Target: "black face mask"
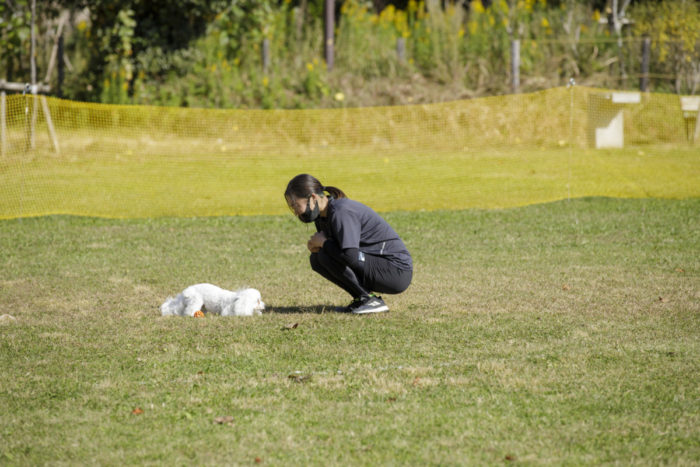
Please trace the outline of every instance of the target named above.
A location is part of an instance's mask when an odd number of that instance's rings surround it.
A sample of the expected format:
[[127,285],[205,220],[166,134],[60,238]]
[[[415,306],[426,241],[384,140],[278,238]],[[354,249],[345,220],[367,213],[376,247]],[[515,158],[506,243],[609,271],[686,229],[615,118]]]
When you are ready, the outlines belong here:
[[319,217],[320,211],[318,202],[317,201],[313,210],[311,210],[310,206],[311,196],[307,200],[307,205],[306,209],[303,213],[298,216],[301,221],[305,223],[310,223],[315,221]]

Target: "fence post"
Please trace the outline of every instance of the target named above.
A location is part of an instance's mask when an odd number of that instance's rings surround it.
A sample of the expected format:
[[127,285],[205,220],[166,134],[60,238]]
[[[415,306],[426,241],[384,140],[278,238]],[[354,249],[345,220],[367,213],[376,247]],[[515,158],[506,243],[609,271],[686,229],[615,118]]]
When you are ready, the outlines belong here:
[[262,44],[262,60],[263,72],[267,74],[270,64],[270,42],[269,38],[264,38]]
[[0,156],[4,156],[6,152],[6,137],[7,139],[6,130],[6,94],[3,89],[0,93]]
[[324,52],[327,69],[329,71],[333,68],[334,62],[334,51],[335,7],[335,0],[325,0],[324,29]]
[[400,63],[405,63],[405,40],[402,36],[397,39],[397,56]]
[[647,92],[649,87],[649,70],[650,50],[650,46],[651,40],[648,36],[643,38],[642,47],[641,73],[640,82],[640,90],[643,92]]
[[520,43],[519,39],[513,39],[511,42],[511,80],[512,90],[515,94],[518,90],[520,85],[520,76],[519,72],[520,66]]
[[64,37],[62,31],[58,39],[57,51],[58,61],[58,70],[57,93],[57,97],[62,98],[63,96],[62,92],[62,88],[64,80]]
[[35,149],[36,145],[35,136],[35,129],[37,117],[37,110],[36,99],[37,95],[36,66],[36,35],[35,30],[36,8],[36,0],[32,0],[31,5],[31,25],[30,34],[31,38],[30,45],[30,60],[31,82],[31,89],[33,100],[32,115],[30,135],[30,145],[31,149]]

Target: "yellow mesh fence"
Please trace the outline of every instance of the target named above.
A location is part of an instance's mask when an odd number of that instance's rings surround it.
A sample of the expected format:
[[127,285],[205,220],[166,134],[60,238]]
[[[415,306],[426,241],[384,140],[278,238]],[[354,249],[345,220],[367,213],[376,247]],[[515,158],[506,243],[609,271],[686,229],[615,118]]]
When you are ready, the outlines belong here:
[[538,92],[427,105],[313,110],[222,110],[88,104],[30,95],[7,95],[2,102],[2,151],[0,157],[0,218],[61,214],[126,218],[133,217],[277,214],[288,212],[282,195],[288,181],[297,173],[310,173],[380,211],[482,208],[503,208],[584,196],[683,198],[700,196],[700,146],[696,112],[676,95],[618,92],[574,86]]

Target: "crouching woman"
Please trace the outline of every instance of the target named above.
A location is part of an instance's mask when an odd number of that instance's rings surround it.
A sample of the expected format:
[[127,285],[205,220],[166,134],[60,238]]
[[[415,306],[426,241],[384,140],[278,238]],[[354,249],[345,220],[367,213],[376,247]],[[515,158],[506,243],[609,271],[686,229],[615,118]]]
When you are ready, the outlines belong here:
[[309,174],[299,174],[289,182],[284,194],[288,207],[304,223],[315,223],[317,232],[308,240],[307,247],[311,253],[310,258],[311,268],[316,272],[351,295],[352,301],[343,311],[359,314],[384,312],[390,310],[383,299],[374,293],[397,294],[406,290],[411,283],[413,266],[411,256],[402,240],[392,227],[370,207],[348,198],[342,190],[331,186],[324,187],[319,180]]

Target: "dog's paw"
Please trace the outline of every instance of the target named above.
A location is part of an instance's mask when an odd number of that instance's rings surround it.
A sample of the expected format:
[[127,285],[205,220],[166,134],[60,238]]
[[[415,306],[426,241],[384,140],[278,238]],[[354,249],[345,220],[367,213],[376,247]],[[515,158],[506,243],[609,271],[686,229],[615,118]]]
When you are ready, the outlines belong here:
[[202,310],[197,310],[193,315],[193,317],[197,318],[201,318],[205,317],[205,315]]

